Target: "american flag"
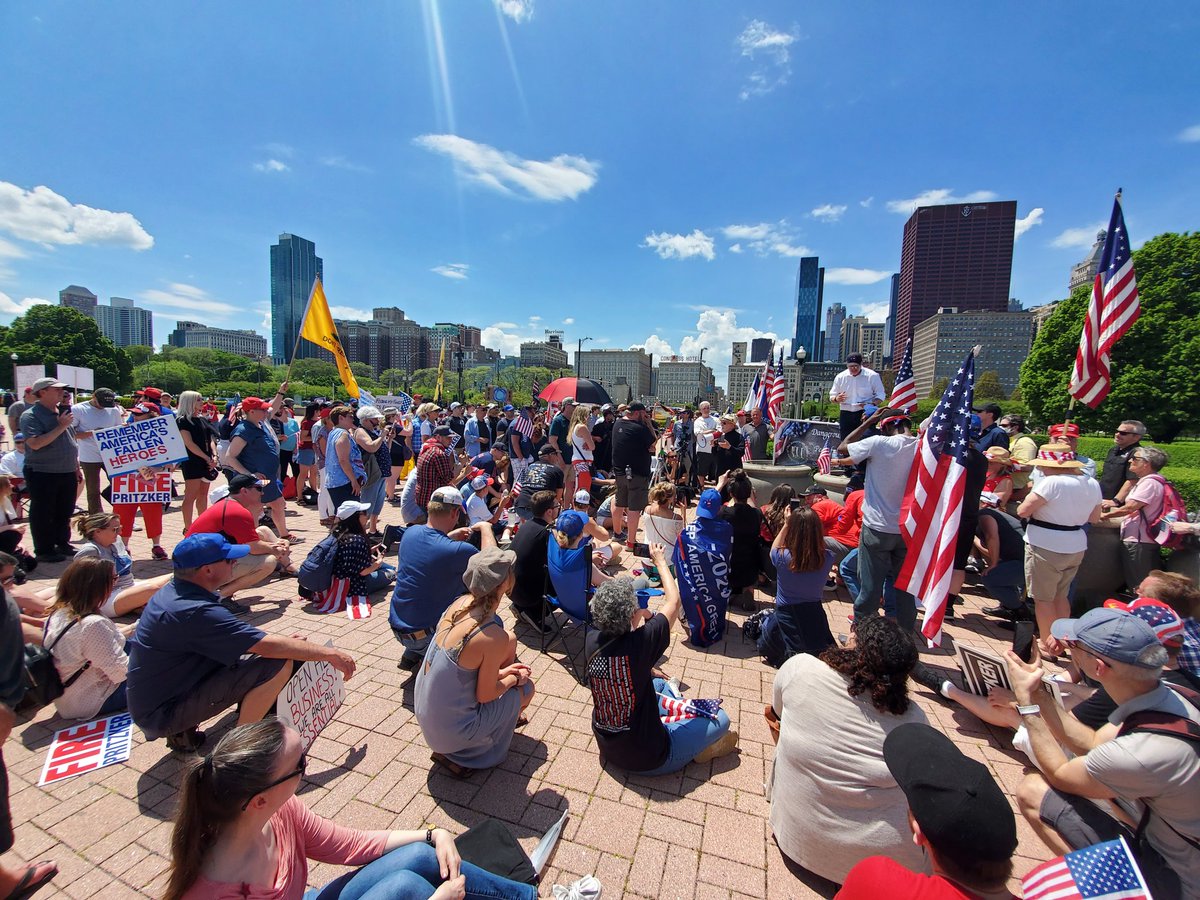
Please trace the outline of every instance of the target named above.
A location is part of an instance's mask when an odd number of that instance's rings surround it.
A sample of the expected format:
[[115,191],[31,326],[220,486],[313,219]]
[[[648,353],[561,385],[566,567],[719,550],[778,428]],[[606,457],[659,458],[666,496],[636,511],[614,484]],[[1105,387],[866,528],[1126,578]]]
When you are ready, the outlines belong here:
[[761,384],[762,373],[756,373],[745,401],[742,407],[743,411],[749,412],[752,409],[758,406],[758,400]]
[[917,405],[918,400],[915,385],[914,373],[912,363],[912,343],[911,338],[908,343],[900,366],[896,374],[896,378],[891,399],[888,403],[889,407],[907,412],[911,412]]
[[765,419],[771,421],[769,413],[769,403],[773,390],[775,376],[770,353],[764,365],[758,394],[755,399],[755,406],[760,409]]
[[1022,879],[1024,900],[1129,900],[1150,900],[1150,892],[1124,840],[1119,838],[1074,851],[1038,866]]
[[818,456],[816,462],[819,473],[826,475],[830,475],[832,466],[831,462],[832,456],[830,444],[830,440],[828,438]]
[[664,724],[676,722],[698,717],[716,719],[723,701],[719,699],[704,699],[688,700],[672,697],[666,694],[658,694],[660,702],[660,717]]
[[367,406],[376,406],[377,404],[376,397],[364,388],[360,388],[358,398],[360,405]]
[[1110,364],[1112,347],[1137,320],[1141,312],[1134,269],[1121,204],[1121,194],[1118,190],[1114,205],[1069,386],[1070,395],[1095,409],[1111,390]]
[[536,404],[540,394],[542,391],[542,387],[535,376],[531,380],[531,385],[532,401]]
[[511,422],[509,427],[527,438],[532,439],[533,427],[533,422],[523,411],[515,416]]
[[786,395],[787,383],[783,368],[783,352],[780,348],[779,361],[776,365],[770,389],[767,407],[767,419],[773,424],[777,424],[781,417],[782,406]]
[[372,617],[372,608],[367,597],[363,595],[355,595],[349,598],[345,611],[348,618],[353,619],[360,619]]
[[961,516],[965,484],[965,458],[969,445],[969,430],[974,384],[974,354],[972,350],[946,389],[931,418],[929,427],[920,437],[903,499],[900,518],[908,553],[894,586],[923,600],[925,609],[922,632],[933,647],[939,645]]
[[413,398],[405,392],[401,391],[393,395],[396,400],[395,406],[401,414],[407,414],[413,405]]
[[348,618],[355,619],[371,617],[371,607],[367,597],[360,595],[351,595],[349,591],[350,580],[346,578],[334,578],[326,591],[318,593],[314,599],[318,606],[316,613],[329,614],[344,611]]

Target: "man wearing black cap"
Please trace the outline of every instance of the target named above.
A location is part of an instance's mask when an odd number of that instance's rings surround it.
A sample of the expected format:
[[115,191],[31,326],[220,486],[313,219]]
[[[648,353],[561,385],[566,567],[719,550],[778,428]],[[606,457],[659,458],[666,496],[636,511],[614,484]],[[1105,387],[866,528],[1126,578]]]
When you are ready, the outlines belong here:
[[854,353],[848,356],[846,360],[847,369],[835,376],[829,395],[830,400],[839,404],[839,426],[840,434],[843,439],[855,429],[862,421],[864,408],[867,403],[878,404],[882,403],[886,394],[880,377],[877,372],[863,366],[862,354]]
[[630,549],[634,546],[642,512],[647,505],[651,470],[651,463],[656,437],[649,423],[650,415],[644,404],[635,401],[628,408],[624,416],[615,423],[613,433],[613,466],[616,479],[616,491],[612,506],[614,537],[625,542]]
[[75,552],[70,542],[70,520],[78,490],[77,468],[78,446],[73,432],[74,416],[64,401],[66,383],[47,377],[36,380],[31,388],[36,401],[21,414],[20,429],[25,436],[26,454],[24,468],[26,487],[31,504],[29,516],[31,534],[37,559],[49,563],[62,561]]
[[564,490],[565,477],[559,464],[560,458],[557,449],[547,444],[538,453],[537,461],[529,465],[520,480],[521,489],[512,507],[523,522],[527,522],[537,514],[533,506],[533,496],[539,492],[550,491],[556,495],[557,502],[561,504]]
[[980,435],[974,442],[975,449],[982,453],[990,447],[997,446],[1008,450],[1010,438],[1007,431],[997,423],[1003,416],[1001,407],[994,402],[985,404],[972,410],[980,416]]
[[1012,856],[1017,846],[1015,818],[1004,795],[985,765],[962,754],[944,734],[923,723],[904,723],[893,729],[883,741],[884,762],[909,803],[909,823],[915,843],[927,852],[934,876],[913,873],[886,856],[872,856],[852,868],[836,898],[843,900],[908,900],[964,900],[968,898],[1003,900],[1014,897],[1005,886],[1012,872]]
[[124,419],[124,411],[117,405],[115,391],[102,387],[96,390],[88,401],[76,404],[71,408],[75,419],[73,427],[75,437],[78,444],[79,464],[83,472],[89,513],[101,512],[100,473],[102,466],[98,443],[94,435],[96,431],[121,425]]

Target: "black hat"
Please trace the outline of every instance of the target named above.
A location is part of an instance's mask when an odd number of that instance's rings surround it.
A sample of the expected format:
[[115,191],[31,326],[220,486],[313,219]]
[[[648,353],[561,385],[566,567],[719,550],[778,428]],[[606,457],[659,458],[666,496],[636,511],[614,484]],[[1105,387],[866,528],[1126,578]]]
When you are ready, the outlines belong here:
[[819,485],[812,485],[800,493],[800,497],[817,496],[828,496],[827,490],[823,487]]
[[538,454],[539,458],[555,455],[559,452],[556,448],[548,444],[541,448]]
[[269,482],[263,481],[252,475],[243,474],[239,473],[228,479],[229,493],[235,494],[246,488],[256,486],[265,487]]
[[453,433],[452,429],[446,425],[442,425],[434,428],[432,432],[432,436],[446,437],[450,437]]
[[645,411],[646,407],[643,403],[635,401],[628,406],[627,409],[628,412],[634,412]]
[[858,353],[851,353],[846,358],[846,363],[852,363],[861,365],[863,361],[862,355]]
[[1009,860],[1017,846],[1015,818],[1006,798],[986,766],[966,756],[941,732],[924,723],[907,723],[894,728],[884,740],[883,755],[890,772],[905,795],[914,818],[934,849],[957,858],[973,858],[1001,862]]
[[986,412],[992,414],[994,418],[998,420],[1002,415],[1002,409],[997,403],[991,402],[972,409],[972,412],[979,413]]

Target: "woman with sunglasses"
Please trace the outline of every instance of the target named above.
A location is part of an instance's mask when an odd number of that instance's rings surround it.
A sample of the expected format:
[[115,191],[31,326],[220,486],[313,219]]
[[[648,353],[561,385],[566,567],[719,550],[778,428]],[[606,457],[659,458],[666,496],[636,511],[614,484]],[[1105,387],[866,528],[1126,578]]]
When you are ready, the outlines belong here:
[[453,837],[443,829],[364,831],[342,826],[312,813],[295,795],[307,766],[300,735],[273,717],[231,729],[208,755],[196,761],[184,775],[172,840],[172,863],[164,900],[211,900],[247,897],[299,900],[306,895],[309,860],[359,867],[307,895],[313,900],[333,900],[344,891],[355,896],[384,896],[398,900],[448,900],[466,895],[535,900],[537,888],[495,876],[460,859]]
[[132,560],[122,540],[123,521],[116,513],[81,514],[72,523],[83,541],[78,547],[74,559],[97,558],[108,561],[114,567],[116,578],[110,593],[98,610],[102,615],[113,618],[139,611],[157,591],[173,579],[170,573],[153,578],[138,581],[132,575]]

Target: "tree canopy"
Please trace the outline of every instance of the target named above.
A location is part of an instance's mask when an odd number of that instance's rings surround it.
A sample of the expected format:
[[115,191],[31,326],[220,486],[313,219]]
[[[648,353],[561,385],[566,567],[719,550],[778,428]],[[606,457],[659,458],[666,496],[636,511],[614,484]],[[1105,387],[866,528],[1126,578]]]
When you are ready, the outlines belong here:
[[[1153,439],[1170,441],[1200,417],[1200,324],[1200,232],[1166,233],[1153,238],[1133,254],[1141,307],[1139,319],[1112,350],[1112,391],[1096,410],[1077,403],[1073,416],[1083,430],[1112,431],[1123,418],[1144,421]],[[1069,402],[1067,388],[1090,299],[1091,286],[1082,286],[1060,304],[1039,331],[1032,350],[1021,368],[1020,391],[1040,425],[1061,421]]]
[[974,399],[979,400],[1003,400],[1007,398],[999,377],[999,373],[993,370],[989,370],[981,373],[975,382],[974,391]]
[[50,375],[54,375],[58,364],[94,369],[94,385],[122,389],[129,385],[132,367],[128,355],[102,335],[94,319],[68,306],[37,305],[16,319],[6,328],[0,329],[0,352],[6,357],[17,354],[19,364],[43,364]]

